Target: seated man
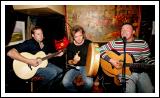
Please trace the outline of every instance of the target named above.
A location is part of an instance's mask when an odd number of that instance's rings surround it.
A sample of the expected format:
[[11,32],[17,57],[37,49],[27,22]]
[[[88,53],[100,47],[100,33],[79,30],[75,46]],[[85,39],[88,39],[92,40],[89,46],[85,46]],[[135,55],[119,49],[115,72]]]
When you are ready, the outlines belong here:
[[[119,68],[123,60],[118,60],[120,59],[115,57],[118,57],[112,53],[114,56],[111,57],[111,51],[116,51],[121,54],[125,53],[124,52],[124,48],[123,50],[124,44],[125,42],[126,44],[126,53],[132,55],[136,62],[142,60],[150,55],[150,50],[146,41],[139,39],[135,38],[134,35],[135,32],[134,31],[132,25],[127,23],[128,24],[124,24],[121,29],[121,34],[122,40],[121,38],[113,41],[111,41],[104,45],[100,47],[101,56],[102,60],[109,62],[111,65],[110,69],[115,68],[115,70]],[[146,72],[132,72],[131,75],[126,75],[127,80],[126,83],[126,88],[124,91],[124,92],[133,93],[137,92],[146,93],[153,93],[154,89],[151,82],[150,78]],[[102,63],[102,69],[108,70],[109,69],[108,65],[103,65]],[[122,82],[121,80],[122,78],[122,74],[119,74],[119,81]],[[120,72],[122,72],[121,70]],[[115,77],[117,77],[116,75]],[[147,65],[146,66],[147,68]]]
[[[90,92],[91,90],[91,88],[93,84],[93,79],[91,77],[87,77],[85,72],[86,72],[85,66],[87,53],[89,44],[92,41],[86,40],[84,34],[85,36],[84,32],[85,33],[82,27],[77,25],[73,27],[72,36],[74,40],[73,43],[70,43],[67,48],[67,60],[70,65],[75,66],[77,67],[74,69],[70,69],[65,75],[62,82],[68,93],[69,92]],[[79,69],[76,69],[77,68]]]
[[[48,48],[46,44],[44,43],[43,38],[44,40],[43,33],[43,32],[41,28],[37,26],[35,27],[31,30],[32,35],[32,39],[24,41],[24,42],[17,45],[15,47],[8,51],[7,55],[13,59],[17,60],[18,61],[24,62],[24,63],[28,64],[28,69],[29,67],[32,71],[32,67],[33,68],[37,69],[35,68],[37,67],[44,62],[43,61],[41,58],[35,58],[37,59],[30,58],[21,54],[21,52],[27,52],[33,54],[33,55],[39,52],[40,51],[44,51],[42,52],[48,53],[48,57],[49,55],[51,56],[52,54],[49,54]],[[48,62],[45,68],[40,68],[36,71],[35,75],[36,75],[40,76],[44,78],[41,82],[41,84],[45,87],[46,87],[47,90],[44,90],[45,92],[50,90],[48,89],[51,88],[52,83],[55,82],[52,80],[57,80],[61,78],[62,69],[53,64],[49,63]],[[62,56],[63,54],[63,52],[59,52],[56,56]],[[17,66],[21,66],[23,65],[19,65]],[[26,79],[28,79],[27,77]],[[53,90],[52,92],[54,92]]]

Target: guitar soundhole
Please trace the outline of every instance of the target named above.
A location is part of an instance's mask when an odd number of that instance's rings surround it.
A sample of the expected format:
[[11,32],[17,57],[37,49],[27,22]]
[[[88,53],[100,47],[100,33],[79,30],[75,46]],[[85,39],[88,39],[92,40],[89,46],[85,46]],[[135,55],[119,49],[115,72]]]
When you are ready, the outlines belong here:
[[28,66],[32,71],[32,69],[31,65],[28,65]]

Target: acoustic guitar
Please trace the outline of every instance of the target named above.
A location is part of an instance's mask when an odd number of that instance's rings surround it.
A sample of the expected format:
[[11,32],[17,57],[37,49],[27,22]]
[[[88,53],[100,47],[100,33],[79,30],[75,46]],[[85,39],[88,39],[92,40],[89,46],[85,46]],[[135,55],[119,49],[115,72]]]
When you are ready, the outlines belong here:
[[26,52],[19,53],[21,54],[21,55],[27,58],[32,59],[40,59],[42,60],[41,64],[37,65],[39,66],[34,67],[18,60],[14,60],[13,63],[13,69],[15,73],[19,78],[24,79],[29,79],[33,77],[36,73],[39,68],[45,68],[47,66],[48,62],[47,58],[48,59],[54,57],[60,53],[61,52],[57,52],[47,56],[46,55],[43,51],[40,51],[38,52],[34,55],[30,53]]
[[[103,72],[107,75],[111,77],[114,77],[114,82],[116,85],[120,85],[120,80],[119,82],[118,75],[121,74],[122,74],[123,62],[124,58],[124,54],[118,54],[112,51],[106,51],[106,55],[107,55],[111,58],[118,60],[120,63],[118,68],[115,68],[112,64],[105,60],[101,58],[100,61]],[[129,76],[131,75],[131,71],[130,68],[137,69],[145,69],[143,70],[150,69],[150,70],[153,69],[155,67],[154,64],[138,63],[134,63],[132,58],[131,55],[130,56],[127,52],[126,54],[126,64],[125,75],[129,75]]]

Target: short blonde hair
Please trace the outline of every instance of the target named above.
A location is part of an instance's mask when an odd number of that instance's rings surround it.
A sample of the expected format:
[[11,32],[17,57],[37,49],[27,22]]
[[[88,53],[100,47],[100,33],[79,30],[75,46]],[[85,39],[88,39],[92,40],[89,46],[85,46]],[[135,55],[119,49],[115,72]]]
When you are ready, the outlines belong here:
[[36,26],[31,29],[31,34],[34,34],[34,30],[41,29],[43,31],[41,27],[40,26]]

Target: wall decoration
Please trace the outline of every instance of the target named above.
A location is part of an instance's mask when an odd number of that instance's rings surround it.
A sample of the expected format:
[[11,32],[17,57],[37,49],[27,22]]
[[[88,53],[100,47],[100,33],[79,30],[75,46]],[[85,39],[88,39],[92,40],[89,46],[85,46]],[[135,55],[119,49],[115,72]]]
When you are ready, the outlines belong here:
[[10,45],[8,46],[13,45],[23,42],[25,39],[25,22],[21,21],[16,21],[15,28],[14,27],[14,32],[12,33],[12,37],[10,43],[8,44]]
[[[120,37],[120,29],[122,24],[128,22],[132,23],[134,25],[136,32],[137,37],[139,32],[140,18],[141,20],[140,11],[140,6],[136,5],[67,5],[66,8],[66,20],[69,25],[71,25],[71,27],[75,25],[81,25],[84,29],[86,32],[86,37],[92,41],[95,42],[108,42],[108,41],[116,39],[118,37]],[[70,32],[67,31],[68,35]]]

